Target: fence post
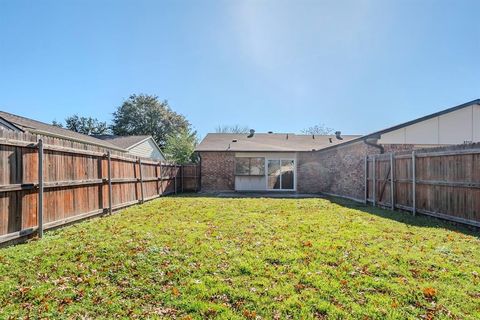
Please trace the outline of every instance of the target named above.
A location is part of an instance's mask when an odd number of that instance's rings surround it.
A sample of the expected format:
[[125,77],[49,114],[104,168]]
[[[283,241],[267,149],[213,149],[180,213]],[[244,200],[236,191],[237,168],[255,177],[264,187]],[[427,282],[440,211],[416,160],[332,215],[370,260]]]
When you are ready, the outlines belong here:
[[175,190],[175,194],[177,194],[177,177],[178,173],[177,170],[177,166],[176,164],[174,165],[175,171],[174,186]]
[[164,192],[163,187],[163,176],[162,163],[160,160],[160,191],[162,196]]
[[44,153],[43,146],[43,140],[39,138],[38,143],[38,189],[39,187],[38,196],[38,218],[37,216],[38,224],[38,237],[41,238],[43,237],[43,209],[44,191],[44,187],[43,164]]
[[140,157],[138,160],[139,168],[140,181],[141,187],[141,203],[145,202],[144,201],[144,190],[143,181],[142,164]]
[[196,164],[194,167],[195,168],[195,172],[194,177],[195,175],[194,179],[195,177],[195,192],[199,191],[198,190],[198,171],[197,173],[198,169]]
[[373,197],[372,195],[373,206],[377,205],[376,204],[376,159],[375,155],[373,155],[372,164],[373,162],[372,183],[372,191]]
[[394,163],[394,155],[392,152],[390,155],[390,178],[391,200],[391,210],[394,210],[395,208],[394,197],[395,199],[395,194],[394,187],[395,189],[394,182],[394,174],[395,170]]
[[184,165],[181,165],[180,168],[181,172],[180,170],[181,176],[181,191],[183,194],[184,190]]
[[412,151],[412,212],[415,217],[416,214],[416,160],[415,151]]
[[155,174],[156,180],[157,192],[158,196],[160,196],[159,181],[159,175],[158,171],[159,165],[158,162],[155,166]]
[[108,167],[107,171],[108,185],[108,194],[109,208],[108,210],[109,214],[112,214],[112,181],[111,162],[111,155],[110,151],[107,151],[107,161]]
[[368,202],[368,156],[365,156],[364,171],[364,203],[367,204]]

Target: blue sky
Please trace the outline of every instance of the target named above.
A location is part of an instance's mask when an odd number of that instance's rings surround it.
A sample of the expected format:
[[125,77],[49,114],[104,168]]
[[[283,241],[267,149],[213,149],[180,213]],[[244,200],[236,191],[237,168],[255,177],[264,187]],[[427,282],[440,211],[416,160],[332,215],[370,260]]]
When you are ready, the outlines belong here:
[[74,114],[93,116],[103,120],[110,120],[115,107],[132,93],[154,94],[169,101],[173,109],[185,115],[202,136],[220,124],[236,124],[247,125],[259,131],[298,132],[303,128],[321,123],[346,133],[368,133],[480,97],[480,1],[407,1],[361,1],[284,1],[280,0],[262,1],[172,1],[44,1],[0,0],[0,109],[47,122]]

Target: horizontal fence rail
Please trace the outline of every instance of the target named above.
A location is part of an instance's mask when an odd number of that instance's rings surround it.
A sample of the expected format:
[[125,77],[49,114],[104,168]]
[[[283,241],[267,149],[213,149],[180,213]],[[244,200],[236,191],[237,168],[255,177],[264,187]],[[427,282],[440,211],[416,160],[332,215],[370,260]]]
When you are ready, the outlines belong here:
[[408,153],[403,152],[370,156],[365,158],[365,203],[369,203],[383,207],[410,211],[414,215],[420,213],[448,220],[480,227],[480,148],[460,148],[452,147],[451,150],[431,151],[425,150]]
[[85,144],[54,138],[0,130],[0,243],[6,242],[37,233],[40,237],[45,229],[56,227],[99,214],[110,213],[115,210],[165,195],[186,191],[199,191],[199,169],[197,165],[179,165],[155,161],[151,159],[143,159]]

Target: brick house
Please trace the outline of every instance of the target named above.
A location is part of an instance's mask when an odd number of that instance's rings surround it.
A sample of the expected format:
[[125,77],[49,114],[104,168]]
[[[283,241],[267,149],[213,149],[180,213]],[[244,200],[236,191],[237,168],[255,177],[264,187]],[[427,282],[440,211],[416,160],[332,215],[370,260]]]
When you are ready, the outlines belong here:
[[301,182],[297,176],[299,153],[304,152],[310,152],[339,144],[360,136],[349,136],[331,135],[327,136],[305,135],[298,135],[290,133],[256,133],[252,130],[250,134],[233,134],[209,133],[198,146],[196,150],[199,154],[201,161],[201,183],[202,191],[297,191]]
[[225,134],[216,133],[208,134],[196,148],[201,160],[201,190],[206,192],[217,191],[285,191],[307,193],[325,193],[362,201],[364,194],[364,171],[365,157],[369,155],[421,148],[480,142],[480,99],[473,101],[363,136],[337,134],[321,136],[271,133]]

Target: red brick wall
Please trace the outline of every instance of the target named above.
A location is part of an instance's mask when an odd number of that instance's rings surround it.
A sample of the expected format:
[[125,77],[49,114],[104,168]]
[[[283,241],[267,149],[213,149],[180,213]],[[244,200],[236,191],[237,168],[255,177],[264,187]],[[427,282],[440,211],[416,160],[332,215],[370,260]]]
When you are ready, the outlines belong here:
[[[379,154],[379,149],[367,145],[362,141],[343,146],[324,151],[308,152],[303,152],[299,153],[298,158],[297,171],[298,191],[305,193],[328,193],[360,200],[364,199],[364,160],[366,155]],[[411,150],[414,145],[385,145],[385,152],[390,152],[404,150]]]
[[[380,150],[361,142],[354,143],[324,151],[308,152],[299,152],[297,158],[297,191],[303,193],[329,193],[360,200],[364,199],[364,159],[366,155],[378,154]],[[235,187],[234,167],[235,163],[233,152],[201,152],[201,191],[233,191]],[[411,150],[414,145],[384,145],[385,152],[395,152],[403,150]]]
[[234,158],[234,152],[200,152],[201,164],[201,191],[233,191],[235,183],[234,170],[235,163]]

